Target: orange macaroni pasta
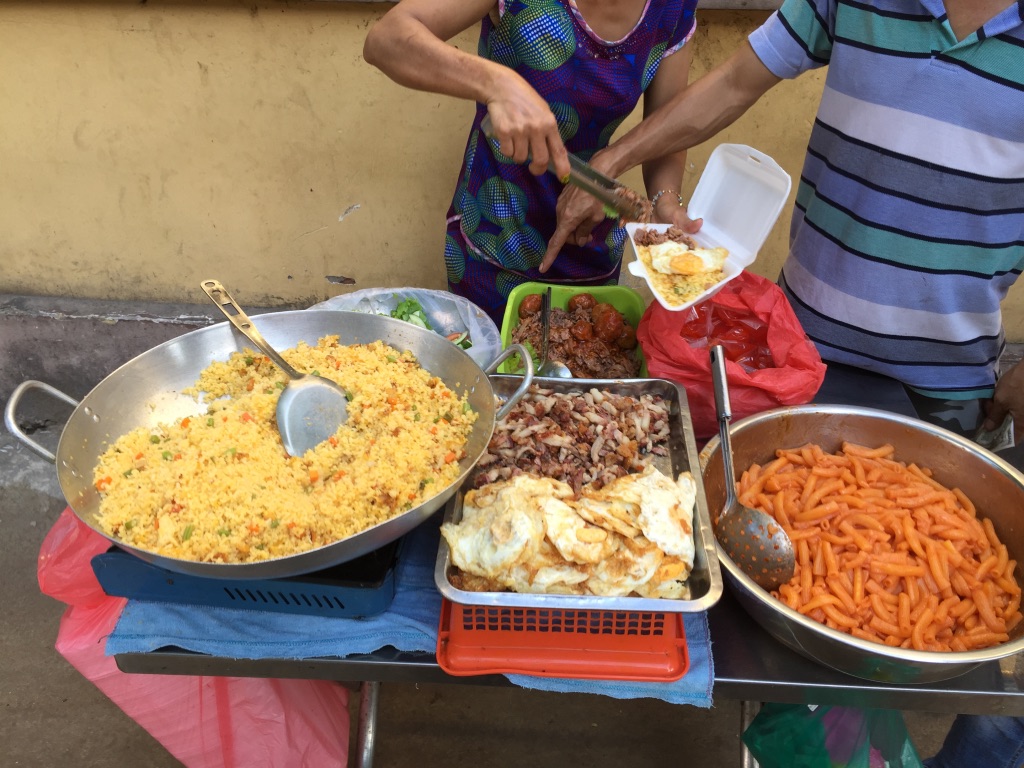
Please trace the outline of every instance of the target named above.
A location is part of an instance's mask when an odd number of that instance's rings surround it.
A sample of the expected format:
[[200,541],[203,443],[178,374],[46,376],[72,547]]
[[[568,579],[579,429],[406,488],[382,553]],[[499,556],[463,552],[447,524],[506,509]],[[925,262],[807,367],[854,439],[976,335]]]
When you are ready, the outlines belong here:
[[797,559],[794,577],[773,594],[791,608],[836,630],[887,645],[931,651],[968,651],[1007,642],[1011,630],[1021,619],[1021,590],[1014,575],[1016,564],[998,538],[990,521],[978,517],[971,501],[958,489],[948,489],[933,479],[930,470],[895,460],[891,444],[872,449],[846,442],[838,454],[826,454],[818,445],[776,451],[776,459],[763,466],[755,464],[743,473],[738,485],[740,502],[771,514],[780,522],[793,541]]

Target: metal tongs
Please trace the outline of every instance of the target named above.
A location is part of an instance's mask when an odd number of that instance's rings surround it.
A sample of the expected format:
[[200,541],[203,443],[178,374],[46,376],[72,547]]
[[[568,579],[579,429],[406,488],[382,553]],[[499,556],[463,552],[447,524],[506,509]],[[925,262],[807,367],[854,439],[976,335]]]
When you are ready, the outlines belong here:
[[[645,198],[627,186],[601,173],[572,153],[568,153],[570,168],[569,182],[591,195],[603,204],[606,215],[630,221],[646,221],[651,213],[644,205]],[[489,115],[485,115],[481,123],[481,128],[488,139],[495,139],[492,125]],[[554,170],[554,166],[549,166],[549,170]]]

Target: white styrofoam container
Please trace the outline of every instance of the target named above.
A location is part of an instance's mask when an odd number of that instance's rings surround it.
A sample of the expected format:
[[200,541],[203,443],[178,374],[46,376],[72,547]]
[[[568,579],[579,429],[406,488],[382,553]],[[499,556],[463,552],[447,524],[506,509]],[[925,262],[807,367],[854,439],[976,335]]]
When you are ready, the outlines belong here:
[[691,219],[703,218],[702,228],[691,237],[702,247],[724,247],[729,251],[724,268],[725,278],[685,305],[669,306],[652,284],[643,264],[637,257],[634,239],[637,229],[664,231],[671,225],[628,223],[626,227],[634,257],[627,267],[634,276],[645,279],[653,294],[664,307],[672,311],[682,311],[714,294],[752,263],[779,216],[791,190],[791,178],[771,157],[746,145],[722,143],[712,152],[687,207]]

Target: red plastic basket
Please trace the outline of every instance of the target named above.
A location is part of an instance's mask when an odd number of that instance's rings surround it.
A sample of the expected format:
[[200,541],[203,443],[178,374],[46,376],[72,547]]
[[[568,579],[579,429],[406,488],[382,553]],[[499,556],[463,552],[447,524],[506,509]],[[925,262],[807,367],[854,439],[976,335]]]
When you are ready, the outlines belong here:
[[458,604],[443,598],[436,655],[439,664],[448,674],[459,676],[486,674],[523,674],[547,677],[668,682],[680,679],[688,671],[689,663],[682,615],[677,613],[582,610],[470,605]]

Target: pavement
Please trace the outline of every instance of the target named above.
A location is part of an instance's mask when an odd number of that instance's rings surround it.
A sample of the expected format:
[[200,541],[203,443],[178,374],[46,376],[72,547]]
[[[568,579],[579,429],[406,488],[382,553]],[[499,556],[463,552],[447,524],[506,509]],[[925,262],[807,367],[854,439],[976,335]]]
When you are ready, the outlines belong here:
[[[740,765],[740,703],[721,699],[709,711],[652,700],[625,701],[583,694],[555,694],[511,688],[448,684],[387,684],[381,687],[375,765],[386,768],[535,766],[563,768],[568,763],[599,767],[680,765],[701,768]],[[53,467],[6,430],[0,430],[0,599],[5,615],[0,627],[0,706],[0,740],[3,766],[168,767],[181,765],[168,750],[124,713],[59,655],[53,647],[64,605],[40,593],[36,579],[37,556],[42,539],[66,505]],[[35,378],[52,384],[78,399],[118,366],[160,342],[214,321],[213,315],[202,306],[145,305],[0,295],[0,404],[6,405],[13,389],[22,381]],[[26,398],[19,421],[32,438],[53,452],[70,411],[66,405],[36,395]],[[907,713],[908,728],[921,754],[929,755],[938,747],[951,721],[949,714]],[[295,766],[320,767],[296,758]]]

